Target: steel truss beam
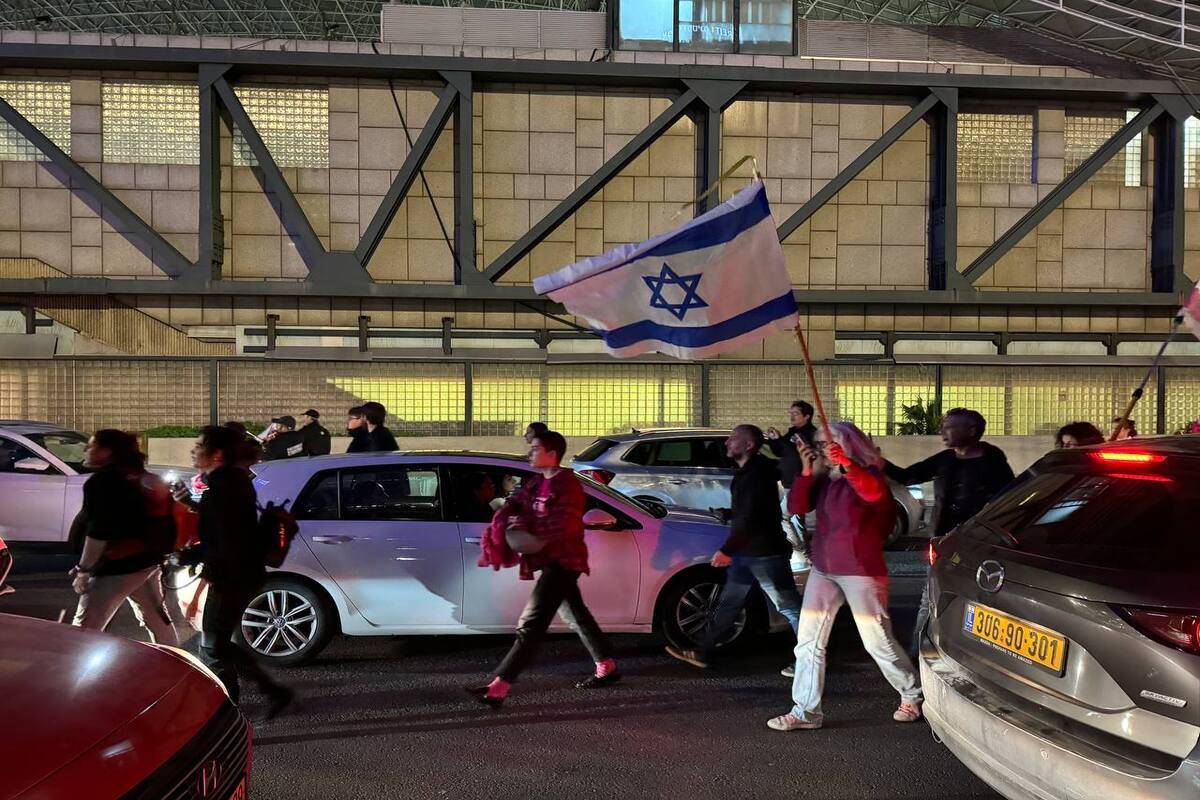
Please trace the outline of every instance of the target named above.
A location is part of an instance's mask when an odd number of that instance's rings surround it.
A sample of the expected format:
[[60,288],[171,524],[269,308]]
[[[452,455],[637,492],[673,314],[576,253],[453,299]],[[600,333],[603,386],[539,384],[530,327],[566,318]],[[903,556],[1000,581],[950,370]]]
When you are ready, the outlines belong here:
[[1190,284],[1184,269],[1185,237],[1185,212],[1184,195],[1185,181],[1184,126],[1193,109],[1183,98],[1159,96],[1156,101],[1167,111],[1153,125],[1154,158],[1154,181],[1152,189],[1151,274],[1152,289],[1157,292],[1169,292],[1182,289]]
[[1071,195],[1085,184],[1113,157],[1139,134],[1143,132],[1164,113],[1164,106],[1156,101],[1149,107],[1144,109],[1118,131],[1104,144],[1026,213],[1020,220],[1001,236],[974,261],[962,274],[972,285],[985,274],[1010,250],[1030,233]]

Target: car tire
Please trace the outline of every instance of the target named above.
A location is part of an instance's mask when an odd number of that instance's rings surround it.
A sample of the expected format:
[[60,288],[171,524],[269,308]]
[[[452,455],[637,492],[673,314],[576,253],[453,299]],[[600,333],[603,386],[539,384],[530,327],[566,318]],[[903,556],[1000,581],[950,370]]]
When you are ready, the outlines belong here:
[[894,504],[895,510],[895,520],[884,546],[890,545],[908,535],[909,531],[908,509],[901,503],[897,500]]
[[269,579],[244,611],[235,636],[237,644],[248,650],[255,659],[265,664],[289,667],[305,663],[313,659],[328,643],[336,629],[336,614],[324,594],[307,583],[289,578]]
[[[659,604],[659,628],[670,645],[680,649],[696,649],[701,645],[700,636],[715,610],[724,581],[724,573],[714,569],[697,569],[686,573],[670,583],[666,588]],[[718,649],[729,648],[742,641],[749,633],[757,628],[757,619],[762,613],[760,598],[753,592],[740,613],[731,635],[716,644]]]

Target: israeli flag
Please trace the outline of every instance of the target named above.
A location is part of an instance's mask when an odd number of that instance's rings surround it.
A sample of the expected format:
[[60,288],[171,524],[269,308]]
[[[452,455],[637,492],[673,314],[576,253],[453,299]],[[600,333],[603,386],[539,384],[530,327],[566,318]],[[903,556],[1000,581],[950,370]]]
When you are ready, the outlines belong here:
[[775,330],[791,330],[798,324],[797,307],[763,184],[757,181],[722,204],[675,230],[640,243],[622,245],[604,254],[581,261],[534,280],[535,291],[563,304],[569,312],[583,318],[602,336],[609,353],[620,358],[657,352],[683,359],[703,358],[751,344]]

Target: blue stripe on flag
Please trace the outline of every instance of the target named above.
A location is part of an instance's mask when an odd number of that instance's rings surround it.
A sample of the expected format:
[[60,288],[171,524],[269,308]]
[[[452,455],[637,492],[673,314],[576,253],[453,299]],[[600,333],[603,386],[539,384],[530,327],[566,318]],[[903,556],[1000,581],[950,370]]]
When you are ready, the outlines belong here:
[[662,257],[706,248],[727,243],[771,215],[769,204],[763,187],[759,187],[753,199],[745,206],[732,209],[710,220],[683,229],[648,250],[623,261],[546,290],[545,293],[553,292],[640,261],[647,258]]
[[672,326],[645,320],[608,331],[602,331],[606,345],[613,350],[621,349],[646,340],[654,340],[684,348],[700,348],[735,338],[798,311],[791,290],[786,293],[755,308],[716,324],[702,327]]

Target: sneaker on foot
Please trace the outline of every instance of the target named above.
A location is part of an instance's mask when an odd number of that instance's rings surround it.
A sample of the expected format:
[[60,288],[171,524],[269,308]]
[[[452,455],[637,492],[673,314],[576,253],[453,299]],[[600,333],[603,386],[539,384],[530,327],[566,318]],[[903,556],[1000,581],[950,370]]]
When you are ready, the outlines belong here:
[[907,723],[915,722],[921,719],[923,715],[920,702],[914,703],[903,702],[893,714],[893,719],[898,722]]
[[795,668],[794,663],[790,665],[786,666],[780,670],[780,674],[785,677],[790,678],[795,678]]
[[601,688],[613,685],[619,681],[622,676],[618,670],[607,674],[602,677],[594,674],[577,683],[575,688],[582,689],[588,689]]
[[791,713],[771,718],[767,723],[768,727],[775,731],[814,730],[822,727],[822,723],[802,720]]
[[703,654],[697,650],[686,650],[668,646],[666,649],[667,654],[674,658],[689,664],[695,667],[703,669],[709,666]]
[[465,691],[475,697],[482,703],[492,708],[500,708],[503,704],[505,698],[500,697],[496,697],[489,695],[489,685],[484,684],[475,686],[466,687]]

